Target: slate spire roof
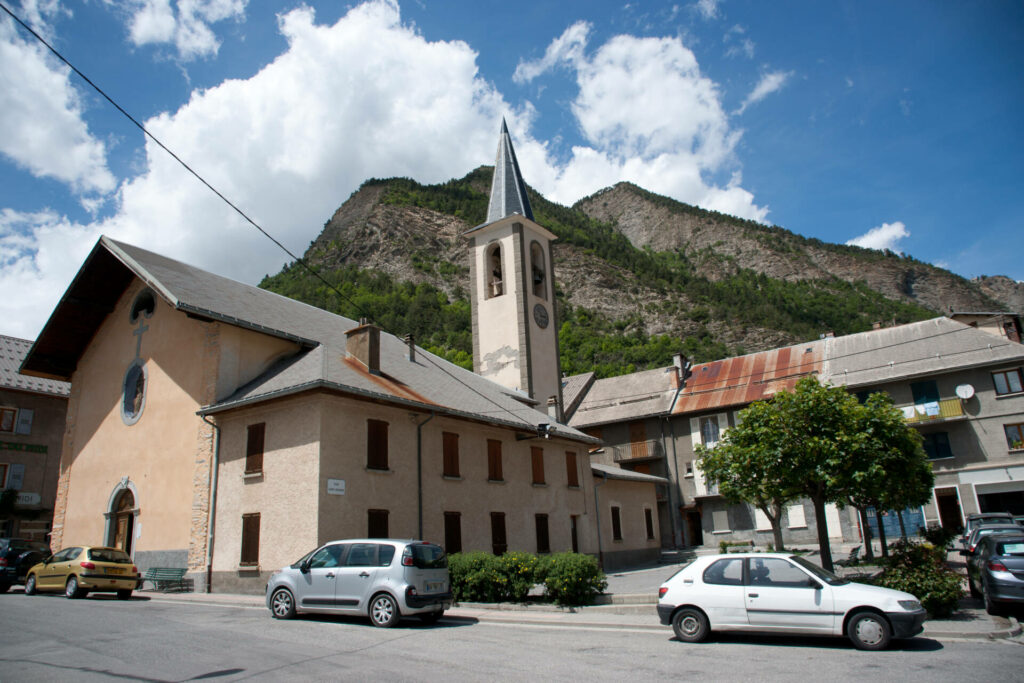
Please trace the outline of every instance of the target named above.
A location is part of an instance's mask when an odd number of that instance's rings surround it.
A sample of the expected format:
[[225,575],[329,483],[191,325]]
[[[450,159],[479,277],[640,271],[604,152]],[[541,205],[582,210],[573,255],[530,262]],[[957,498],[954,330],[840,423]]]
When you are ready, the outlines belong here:
[[534,221],[533,214],[506,123],[503,117],[501,128],[486,222],[491,223],[513,214],[519,214]]

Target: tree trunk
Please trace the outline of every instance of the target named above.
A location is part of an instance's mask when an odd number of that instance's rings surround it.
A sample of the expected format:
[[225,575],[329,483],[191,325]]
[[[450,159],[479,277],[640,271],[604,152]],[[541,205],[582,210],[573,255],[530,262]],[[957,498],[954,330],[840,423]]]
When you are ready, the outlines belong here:
[[821,566],[828,571],[833,571],[834,567],[831,552],[826,523],[825,502],[821,497],[814,497],[812,500],[814,507],[820,556],[821,558]]
[[902,510],[898,510],[897,514],[900,526],[901,533],[901,537],[905,540],[907,539],[907,533],[905,524],[904,519],[902,514]]
[[882,557],[888,558],[888,551],[885,533],[882,516],[882,513],[877,506],[875,510],[876,521],[879,529],[879,537]]
[[872,543],[872,534],[865,506],[856,508],[860,515],[865,547],[865,562],[869,563],[873,562],[874,558]]
[[780,552],[784,551],[784,545],[781,526],[782,510],[782,505],[775,505],[770,511],[767,506],[759,508],[768,518],[771,523],[775,548],[776,552]]

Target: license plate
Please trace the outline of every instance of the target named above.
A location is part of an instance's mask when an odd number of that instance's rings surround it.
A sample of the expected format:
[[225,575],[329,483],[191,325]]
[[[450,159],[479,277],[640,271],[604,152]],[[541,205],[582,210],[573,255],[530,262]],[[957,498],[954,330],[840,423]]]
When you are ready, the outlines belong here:
[[444,588],[444,582],[435,582],[427,581],[425,583],[426,591],[429,593],[442,592]]
[[106,571],[107,574],[114,574],[119,575],[125,573],[125,570],[120,568],[107,568]]

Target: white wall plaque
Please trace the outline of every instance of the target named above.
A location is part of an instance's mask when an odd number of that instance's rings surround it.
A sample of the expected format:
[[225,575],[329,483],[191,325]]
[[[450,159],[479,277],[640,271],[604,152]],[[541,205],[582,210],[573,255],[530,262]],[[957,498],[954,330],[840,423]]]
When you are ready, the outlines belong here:
[[331,495],[345,495],[345,485],[346,483],[344,479],[329,479],[327,481],[327,493]]

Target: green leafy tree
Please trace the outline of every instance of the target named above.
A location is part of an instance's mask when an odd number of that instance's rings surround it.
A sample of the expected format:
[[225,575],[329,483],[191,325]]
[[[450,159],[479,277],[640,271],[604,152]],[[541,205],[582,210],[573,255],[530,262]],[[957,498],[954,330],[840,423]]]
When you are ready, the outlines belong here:
[[800,495],[788,482],[789,475],[784,454],[777,447],[775,436],[785,428],[771,402],[759,400],[740,413],[739,424],[726,432],[715,448],[697,447],[701,471],[707,480],[716,482],[720,493],[730,502],[748,502],[762,511],[771,523],[775,549],[784,550],[781,522],[785,505]]

